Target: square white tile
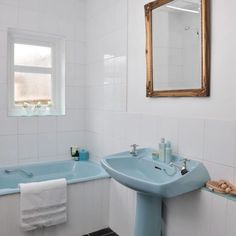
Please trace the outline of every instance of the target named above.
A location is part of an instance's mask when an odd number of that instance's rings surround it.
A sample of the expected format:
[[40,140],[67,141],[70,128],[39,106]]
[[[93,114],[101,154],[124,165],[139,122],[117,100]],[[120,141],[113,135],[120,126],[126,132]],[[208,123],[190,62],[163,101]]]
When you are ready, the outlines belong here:
[[180,119],[179,122],[179,153],[185,156],[186,156],[199,159],[203,159],[204,138],[204,120],[196,119]]
[[17,136],[15,135],[11,135],[7,136],[0,136],[0,162],[13,161],[16,165],[18,152],[17,141]]
[[38,132],[37,117],[18,117],[18,134],[34,134]]
[[37,159],[38,155],[38,150],[37,143],[38,139],[36,134],[32,134],[34,135],[19,135],[18,138],[18,145],[19,159]]
[[229,122],[212,120],[208,120],[207,122],[206,120],[205,139],[205,149],[204,158],[205,160],[230,166],[235,167],[236,161],[236,123],[234,122]]
[[56,156],[57,150],[57,134],[55,133],[48,133],[44,134],[39,134],[38,137],[38,154],[39,158],[41,158],[47,156],[49,157]]

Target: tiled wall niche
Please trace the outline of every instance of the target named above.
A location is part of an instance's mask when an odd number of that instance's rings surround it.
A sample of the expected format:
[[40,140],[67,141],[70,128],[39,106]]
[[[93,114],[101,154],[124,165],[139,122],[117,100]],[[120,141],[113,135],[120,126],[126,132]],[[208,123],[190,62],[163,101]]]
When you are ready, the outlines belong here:
[[[65,159],[69,158],[69,146],[76,144],[84,146],[84,90],[85,68],[85,50],[86,46],[85,37],[85,2],[82,0],[58,0],[41,1],[39,0],[10,0],[12,1],[1,0],[0,3],[0,125],[0,165],[12,165],[24,163]],[[7,59],[7,27],[58,35],[66,38],[66,115],[57,117],[18,117],[7,117],[7,71],[6,67]]]

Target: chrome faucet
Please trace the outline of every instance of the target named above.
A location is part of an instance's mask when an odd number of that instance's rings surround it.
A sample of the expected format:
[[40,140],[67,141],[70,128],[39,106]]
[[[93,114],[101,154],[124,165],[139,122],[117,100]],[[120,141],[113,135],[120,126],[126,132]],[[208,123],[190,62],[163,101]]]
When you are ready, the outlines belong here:
[[17,173],[17,172],[25,175],[30,178],[34,177],[33,176],[33,173],[25,171],[26,170],[20,169],[5,169],[4,171],[6,174]]
[[133,148],[130,150],[130,154],[133,156],[137,156],[138,154],[137,147],[140,145],[134,144],[133,144],[129,147]]
[[183,160],[183,165],[181,166],[176,164],[172,162],[169,163],[170,166],[173,167],[177,168],[181,173],[183,175],[187,174],[189,171],[187,168],[187,162],[190,161],[189,159],[185,158]]

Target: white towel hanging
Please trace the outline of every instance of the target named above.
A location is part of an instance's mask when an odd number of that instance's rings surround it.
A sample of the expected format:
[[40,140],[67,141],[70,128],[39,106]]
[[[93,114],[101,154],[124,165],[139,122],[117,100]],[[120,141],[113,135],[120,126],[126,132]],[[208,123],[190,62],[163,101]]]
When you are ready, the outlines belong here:
[[46,227],[58,224],[65,223],[67,220],[67,210],[66,206],[67,200],[67,185],[65,179],[56,179],[58,180],[53,180],[41,182],[22,184],[19,185],[21,194],[20,198],[21,226],[25,231],[33,230],[42,227]]

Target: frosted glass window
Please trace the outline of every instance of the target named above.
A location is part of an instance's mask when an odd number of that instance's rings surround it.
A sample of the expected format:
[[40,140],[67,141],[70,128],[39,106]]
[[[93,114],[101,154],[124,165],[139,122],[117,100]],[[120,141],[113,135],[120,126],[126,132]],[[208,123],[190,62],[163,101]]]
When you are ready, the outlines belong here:
[[52,51],[50,47],[40,46],[31,45],[19,44],[15,43],[17,44],[14,44],[14,64],[16,65],[29,66],[44,67],[48,67],[48,68],[52,67]]
[[31,104],[36,104],[38,103],[47,105],[48,104],[52,102],[52,90],[51,75],[49,74],[42,74],[22,73],[16,72],[15,75],[14,100],[16,105],[24,104],[24,102]]
[[14,104],[18,106],[26,103],[31,106],[34,106],[35,104],[39,104],[43,105],[52,104],[52,77],[53,73],[52,62],[52,48],[44,46],[18,43],[14,43]]
[[11,116],[28,116],[65,115],[65,40],[62,38],[57,36],[25,31],[21,31],[10,29],[8,32],[8,61],[9,65],[8,102],[8,114]]

